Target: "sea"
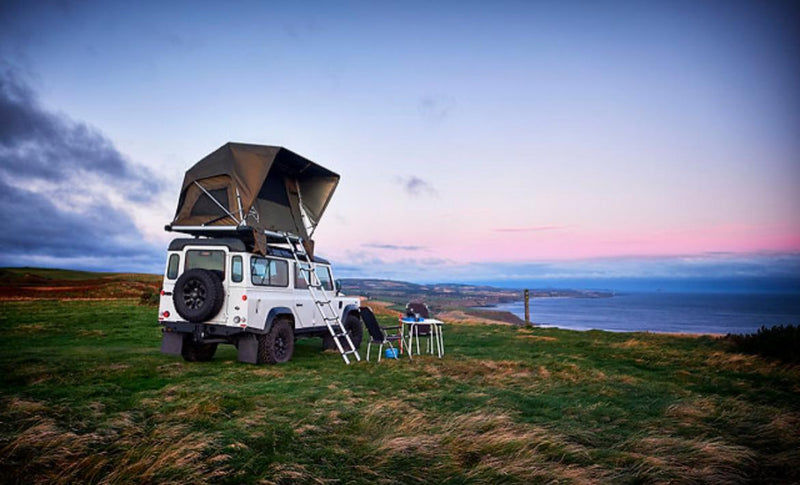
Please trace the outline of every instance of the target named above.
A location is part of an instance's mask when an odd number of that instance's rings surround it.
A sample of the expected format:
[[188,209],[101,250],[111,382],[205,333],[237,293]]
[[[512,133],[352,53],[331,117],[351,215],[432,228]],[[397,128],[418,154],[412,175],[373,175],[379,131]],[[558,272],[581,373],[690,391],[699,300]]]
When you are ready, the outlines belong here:
[[[800,325],[800,293],[724,293],[628,292],[601,298],[559,297],[531,298],[530,309],[532,323],[545,327],[554,327],[577,330],[597,329],[618,332],[643,331],[665,333],[741,334],[754,333],[762,326],[785,325],[789,324]],[[524,301],[495,305],[492,310],[508,311],[524,319]]]

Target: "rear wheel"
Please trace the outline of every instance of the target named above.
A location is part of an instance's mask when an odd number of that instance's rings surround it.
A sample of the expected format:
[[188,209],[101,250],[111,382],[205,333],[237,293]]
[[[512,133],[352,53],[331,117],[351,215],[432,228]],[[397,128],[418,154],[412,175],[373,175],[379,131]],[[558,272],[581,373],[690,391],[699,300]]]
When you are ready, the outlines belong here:
[[217,349],[217,343],[210,343],[204,344],[195,342],[191,336],[187,336],[184,340],[182,347],[181,353],[184,360],[192,362],[199,362],[210,361],[213,357]]
[[275,322],[269,332],[258,336],[258,362],[272,364],[284,363],[290,360],[293,354],[294,348],[294,333],[290,322],[286,320],[282,319]]

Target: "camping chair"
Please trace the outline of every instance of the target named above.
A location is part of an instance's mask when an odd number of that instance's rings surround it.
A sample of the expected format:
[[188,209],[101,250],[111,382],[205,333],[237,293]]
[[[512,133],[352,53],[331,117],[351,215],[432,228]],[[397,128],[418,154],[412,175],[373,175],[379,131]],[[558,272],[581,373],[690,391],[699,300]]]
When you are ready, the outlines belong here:
[[[409,302],[406,307],[406,317],[417,319],[426,319],[431,318],[429,309],[425,303],[419,302]],[[413,328],[414,335],[409,335],[408,342],[409,351],[410,351],[413,337],[417,336],[417,346],[419,349],[419,337],[428,337],[428,352],[431,348],[431,343],[430,339],[431,333],[431,326],[428,324],[416,324]]]
[[384,327],[380,326],[372,310],[368,307],[360,307],[361,318],[367,328],[370,338],[368,343],[366,360],[369,361],[371,346],[373,344],[379,345],[378,358],[378,362],[380,362],[383,352],[384,345],[388,345],[390,349],[394,349],[395,355],[399,355],[393,344],[396,341],[402,341],[403,337],[401,333],[391,334],[386,333],[387,330],[400,330],[402,326],[388,326]]

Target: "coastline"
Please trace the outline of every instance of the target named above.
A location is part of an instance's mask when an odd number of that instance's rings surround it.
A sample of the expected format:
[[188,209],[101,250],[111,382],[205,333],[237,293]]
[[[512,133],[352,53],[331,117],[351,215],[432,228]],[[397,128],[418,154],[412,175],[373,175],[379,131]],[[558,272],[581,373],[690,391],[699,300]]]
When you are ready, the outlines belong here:
[[[800,323],[800,303],[789,295],[781,294],[762,294],[676,293],[653,292],[649,293],[619,293],[613,298],[573,298],[555,297],[531,299],[530,310],[532,324],[545,328],[549,327],[581,331],[600,330],[615,332],[644,332],[683,336],[724,336],[728,334],[747,334],[756,332],[761,326]],[[524,300],[504,303],[482,307],[486,311],[509,312],[524,319]]]

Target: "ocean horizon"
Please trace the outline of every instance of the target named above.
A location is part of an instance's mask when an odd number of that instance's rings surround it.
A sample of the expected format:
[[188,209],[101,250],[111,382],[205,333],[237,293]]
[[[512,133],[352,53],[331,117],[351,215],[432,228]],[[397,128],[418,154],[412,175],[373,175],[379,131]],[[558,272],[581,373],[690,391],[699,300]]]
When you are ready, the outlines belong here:
[[[756,332],[761,326],[800,324],[800,295],[792,292],[766,293],[732,293],[624,292],[601,298],[557,297],[532,298],[530,306],[531,322],[542,327],[553,327],[583,331],[596,329],[617,332],[694,333],[710,334],[744,334]],[[524,320],[524,301],[496,305],[490,309],[511,312]]]

